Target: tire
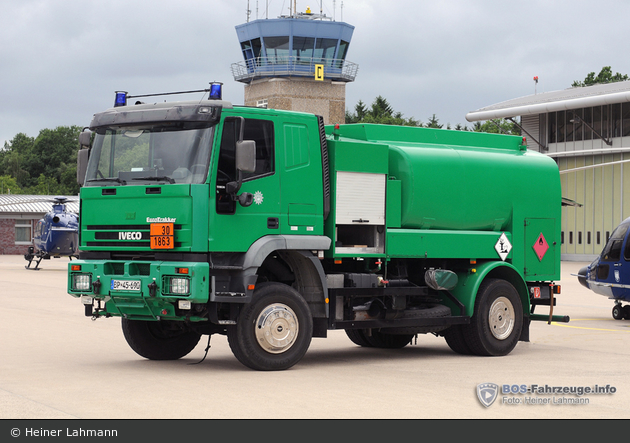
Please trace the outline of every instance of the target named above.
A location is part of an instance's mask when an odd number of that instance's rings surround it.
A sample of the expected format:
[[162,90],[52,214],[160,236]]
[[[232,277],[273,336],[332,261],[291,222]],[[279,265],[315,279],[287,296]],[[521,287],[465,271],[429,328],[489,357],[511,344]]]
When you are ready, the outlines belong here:
[[463,325],[462,330],[466,343],[474,355],[501,356],[509,354],[515,347],[519,339],[523,324],[523,309],[519,295],[514,286],[504,279],[487,279],[481,285],[478,291],[475,303],[475,309],[469,325]]
[[472,355],[473,353],[470,348],[466,342],[463,330],[463,325],[454,325],[444,331],[443,335],[449,347],[455,352],[462,355]]
[[[451,311],[449,307],[438,304],[429,306],[425,308],[404,310],[402,318],[406,319],[433,318],[447,317],[451,315]],[[392,334],[413,335],[423,333],[432,333],[441,331],[447,329],[447,325],[442,326],[436,325],[430,326],[414,326],[402,327],[384,328],[380,330],[386,334]]]
[[350,340],[355,344],[362,347],[374,347],[366,338],[364,334],[365,330],[359,329],[346,329],[345,331]]
[[384,332],[384,328],[380,330],[374,329],[370,331],[366,330],[361,331],[368,342],[373,347],[391,349],[399,349],[404,347],[411,342],[415,334],[389,334]]
[[612,317],[616,320],[620,320],[624,319],[624,312],[622,306],[619,304],[615,304],[615,305],[612,310]]
[[309,306],[300,294],[289,286],[279,283],[269,283],[259,287],[254,293],[253,300],[250,304],[243,306],[235,326],[228,328],[227,333],[229,345],[235,357],[244,365],[252,369],[264,371],[288,369],[300,361],[308,349],[312,338],[313,322]]
[[622,310],[624,318],[630,320],[630,305],[627,305],[623,307]]
[[175,360],[183,357],[191,352],[196,346],[200,339],[201,335],[193,331],[186,330],[183,322],[132,320],[122,318],[122,328],[124,336],[128,344],[136,353],[145,358],[152,360]]

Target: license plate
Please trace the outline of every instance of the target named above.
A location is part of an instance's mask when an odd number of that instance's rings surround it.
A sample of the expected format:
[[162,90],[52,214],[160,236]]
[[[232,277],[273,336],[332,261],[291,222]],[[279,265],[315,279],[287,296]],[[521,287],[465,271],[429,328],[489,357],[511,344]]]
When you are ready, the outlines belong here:
[[137,291],[141,291],[141,281],[131,280],[111,280],[110,290],[114,290]]
[[150,226],[150,245],[151,249],[174,249],[174,223],[152,223]]

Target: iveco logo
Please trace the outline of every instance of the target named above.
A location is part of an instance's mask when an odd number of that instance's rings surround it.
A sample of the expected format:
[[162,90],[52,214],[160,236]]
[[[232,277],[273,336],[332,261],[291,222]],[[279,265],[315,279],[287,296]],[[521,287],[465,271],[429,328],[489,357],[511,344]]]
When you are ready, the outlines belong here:
[[119,240],[141,240],[142,238],[142,233],[140,232],[119,232]]

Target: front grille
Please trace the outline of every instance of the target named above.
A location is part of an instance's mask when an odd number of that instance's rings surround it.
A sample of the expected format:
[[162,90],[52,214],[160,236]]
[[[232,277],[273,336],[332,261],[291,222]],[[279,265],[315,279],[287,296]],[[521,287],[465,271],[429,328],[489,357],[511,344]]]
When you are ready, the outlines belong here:
[[[85,242],[85,246],[102,247],[123,247],[146,248],[150,248],[150,225],[145,224],[141,225],[88,225],[84,228],[86,233],[90,232],[94,233],[94,240]],[[182,229],[182,224],[175,224],[173,228],[177,231]],[[182,247],[182,242],[175,242],[175,248]]]
[[131,263],[129,266],[129,274],[132,275],[141,275],[146,276],[150,275],[150,264],[148,263]]
[[106,275],[124,275],[124,263],[112,262],[104,264],[104,271]]

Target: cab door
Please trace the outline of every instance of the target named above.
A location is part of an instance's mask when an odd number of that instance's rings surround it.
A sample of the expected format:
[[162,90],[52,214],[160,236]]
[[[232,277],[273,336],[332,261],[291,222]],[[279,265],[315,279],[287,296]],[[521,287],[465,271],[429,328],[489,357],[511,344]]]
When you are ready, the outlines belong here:
[[[214,192],[214,205],[211,200],[209,234],[209,251],[245,252],[258,239],[266,235],[279,233],[280,193],[280,175],[276,171],[276,142],[275,125],[272,117],[264,118],[251,116],[251,118],[225,117],[221,126],[218,137],[220,141],[218,154],[213,162],[213,172],[210,180],[211,192]],[[256,141],[256,168],[254,172],[242,173],[242,185],[237,194],[252,193],[253,201],[250,206],[244,207],[225,191],[227,183],[238,181],[238,173],[235,160],[236,142],[239,138],[243,122],[243,139]]]

